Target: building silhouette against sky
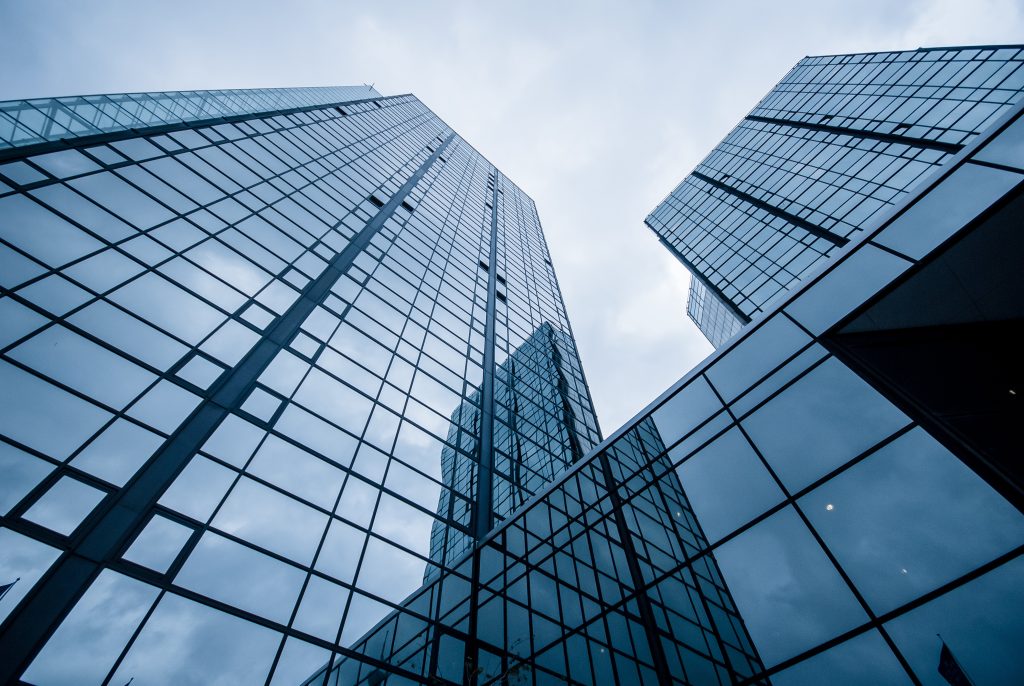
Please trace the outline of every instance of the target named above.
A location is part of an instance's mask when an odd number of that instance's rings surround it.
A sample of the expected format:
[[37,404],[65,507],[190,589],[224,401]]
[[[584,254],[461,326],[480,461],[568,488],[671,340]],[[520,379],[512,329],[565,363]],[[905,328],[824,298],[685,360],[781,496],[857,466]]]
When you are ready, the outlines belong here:
[[990,49],[967,47],[802,58],[788,73],[646,219],[646,223],[692,274],[687,313],[716,348],[770,303],[892,208],[911,190],[989,126],[1023,96],[1024,80],[1020,68],[1023,58],[1016,47]]
[[[807,264],[760,303],[714,353],[602,441],[533,202],[412,95],[385,97],[365,87],[136,95],[4,103],[0,171],[0,448],[0,586],[11,584],[0,599],[0,681],[33,684],[379,684],[940,685],[940,640],[977,684],[1017,684],[1024,673],[1024,479],[1019,460],[1024,337],[1024,103],[1006,104],[962,80],[943,97],[968,111],[992,110],[954,141],[911,130],[862,135],[853,146],[898,145],[879,136],[911,136],[958,148],[929,163],[905,142],[885,153],[917,178],[890,198],[862,192],[869,214],[831,214],[834,225],[776,198],[773,206],[844,237],[846,243],[818,251],[804,228],[761,227],[791,236]],[[982,85],[1024,79],[1021,48],[1001,47],[813,59],[818,65],[943,63],[939,70],[971,70]],[[774,193],[795,193],[807,167],[784,164]],[[753,258],[759,247],[713,232],[726,251]],[[768,200],[748,188],[747,216],[763,224]]]

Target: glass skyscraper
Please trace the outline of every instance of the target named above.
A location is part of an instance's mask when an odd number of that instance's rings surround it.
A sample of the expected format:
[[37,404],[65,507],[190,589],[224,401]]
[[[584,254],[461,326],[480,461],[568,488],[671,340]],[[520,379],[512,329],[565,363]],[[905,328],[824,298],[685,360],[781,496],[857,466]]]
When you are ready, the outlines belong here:
[[[346,100],[266,111],[235,109],[197,120],[181,114],[150,130],[132,124],[40,141],[40,135],[1,153],[0,246],[3,250],[0,494],[0,680],[28,684],[548,685],[943,685],[958,669],[978,684],[1019,684],[1024,668],[1024,475],[1019,463],[1024,336],[1024,102],[1006,108],[886,208],[857,223],[847,240],[627,424],[602,441],[533,203],[412,96],[385,97],[361,91]],[[952,52],[994,56],[1016,66],[1016,48],[987,48]]]
[[647,224],[693,275],[687,313],[716,348],[773,301],[897,204],[912,189],[960,151],[1024,96],[1024,53],[1016,47],[973,48],[967,47],[803,58],[645,220]]
[[441,574],[515,508],[594,447],[601,438],[534,203],[412,95],[388,97],[362,87],[112,95],[0,104],[0,254],[2,258],[2,485],[1,584],[12,583],[0,601],[2,682],[18,677],[29,683],[299,683],[332,660],[331,648],[351,645],[425,582]]

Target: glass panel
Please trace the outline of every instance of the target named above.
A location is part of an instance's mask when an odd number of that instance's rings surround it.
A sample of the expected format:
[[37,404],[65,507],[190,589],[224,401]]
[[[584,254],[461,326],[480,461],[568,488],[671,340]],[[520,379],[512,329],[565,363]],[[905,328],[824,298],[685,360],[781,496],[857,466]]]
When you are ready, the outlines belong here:
[[164,441],[162,437],[122,418],[117,420],[79,453],[71,463],[75,467],[118,486],[124,485],[153,454]]
[[159,504],[204,522],[208,520],[235,478],[237,473],[204,457],[195,456],[160,499]]
[[51,472],[55,467],[51,464],[4,442],[0,442],[0,474],[3,474],[3,480],[0,480],[0,514],[5,514],[13,507]]
[[727,587],[765,665],[769,666],[819,644],[865,621],[867,616],[824,553],[792,508],[786,508],[717,549],[715,554]]
[[845,260],[833,269],[811,288],[807,290],[786,308],[786,312],[815,335],[819,335],[873,295],[910,267],[911,263],[885,251],[875,248],[869,244],[861,246]]
[[713,543],[782,500],[783,494],[738,428],[734,427],[678,467],[680,479],[693,509],[709,543]]
[[200,397],[165,379],[161,379],[156,385],[130,407],[127,413],[132,417],[168,434],[172,433],[185,419],[201,401]]
[[1024,179],[1022,174],[970,164],[964,164],[874,238],[874,242],[893,249],[915,259],[920,259]]
[[313,574],[309,580],[293,624],[294,628],[332,643],[337,639],[342,617],[350,594],[348,589]]
[[109,413],[5,362],[0,361],[0,432],[26,445],[59,459],[66,458],[111,417]]
[[305,564],[311,564],[322,534],[328,523],[328,515],[318,512],[294,499],[262,485],[251,479],[242,477],[229,495],[211,523],[221,530],[252,542],[271,551]]
[[160,515],[154,515],[150,521],[138,536],[124,555],[125,559],[162,573],[166,572],[192,534],[192,529]]
[[729,353],[718,360],[709,368],[707,375],[710,381],[728,402],[744,391],[785,359],[812,340],[782,313],[776,315],[760,326],[758,330],[730,349]]
[[104,492],[68,476],[63,476],[25,512],[24,518],[65,535],[72,534],[105,496]]
[[399,603],[422,584],[424,576],[425,562],[381,540],[371,537],[368,542],[357,580],[357,587],[395,603]]
[[741,422],[764,457],[790,492],[798,490],[843,464],[908,423],[906,416],[833,357],[821,364]]
[[271,434],[257,452],[251,463],[247,466],[247,471],[325,509],[333,510],[345,476],[344,472],[327,462]]
[[324,649],[288,636],[269,686],[304,686],[309,683],[319,686],[319,682],[306,682],[326,666],[330,657],[330,653]]
[[880,615],[1024,543],[1024,516],[923,430],[918,427],[801,499],[802,508],[868,602]]
[[937,670],[942,643],[936,633],[947,643],[955,659],[975,684],[990,686],[1015,686],[1024,672],[1024,653],[1020,648],[1024,643],[1024,617],[1020,610],[1024,603],[1024,558],[1019,557],[995,570],[888,623],[886,628],[924,686],[949,686]]
[[703,377],[697,377],[656,410],[651,416],[666,446],[670,446],[680,438],[687,434],[703,421],[722,408],[721,404]]
[[97,578],[50,638],[23,676],[23,680],[39,686],[101,685],[134,632],[156,600],[159,590],[141,582],[105,569]]
[[260,626],[171,594],[165,594],[112,678],[110,684],[125,684],[134,678],[133,684],[174,684],[178,686],[207,686],[218,683],[255,684],[264,683],[280,642],[280,634]]
[[865,683],[880,686],[904,686],[912,683],[895,656],[877,631],[870,631],[843,643],[771,677],[771,686],[818,686],[823,683],[832,686],[860,686]]
[[287,622],[297,600],[305,576],[299,569],[208,531],[200,540],[175,578],[176,584],[283,624]]

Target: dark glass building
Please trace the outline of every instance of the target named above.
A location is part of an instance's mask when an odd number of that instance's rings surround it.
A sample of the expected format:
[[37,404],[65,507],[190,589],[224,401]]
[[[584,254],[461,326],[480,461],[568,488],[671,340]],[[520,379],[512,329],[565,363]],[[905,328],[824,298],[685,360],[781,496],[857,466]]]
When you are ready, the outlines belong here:
[[647,224],[693,275],[687,313],[716,348],[773,301],[877,220],[1024,96],[1024,51],[1017,46],[949,48],[803,58],[645,220]]
[[[858,223],[848,240],[622,428],[601,442],[532,202],[411,96],[366,98],[175,123],[26,143],[4,153],[0,230],[4,261],[0,491],[0,667],[3,681],[30,684],[574,685],[943,685],[956,668],[978,684],[1018,684],[1024,669],[1024,479],[1019,458],[1024,337],[1024,103],[1012,104],[887,208]],[[197,247],[220,242],[215,261]]]

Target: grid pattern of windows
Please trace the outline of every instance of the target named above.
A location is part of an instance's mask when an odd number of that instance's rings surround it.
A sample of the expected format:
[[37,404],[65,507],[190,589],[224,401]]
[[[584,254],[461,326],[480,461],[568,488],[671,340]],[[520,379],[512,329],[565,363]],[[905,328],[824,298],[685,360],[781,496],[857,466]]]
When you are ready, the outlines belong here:
[[[242,101],[218,91],[193,115],[158,109],[141,133],[111,123],[104,138],[17,147],[0,159],[0,386],[1,548],[0,570],[17,581],[0,600],[4,676],[39,685],[82,682],[301,683],[325,663],[361,654],[351,646],[433,576],[458,577],[458,553],[490,528],[601,440],[534,203],[412,95],[359,100],[365,88],[262,93]],[[450,555],[432,555],[432,535],[449,541]],[[225,122],[216,106],[227,112],[270,107]],[[171,93],[153,101],[194,102]],[[380,663],[380,656],[366,653],[361,664]],[[142,100],[139,96],[111,96],[106,101]]]
[[[1011,47],[987,49],[941,49],[804,58],[645,220],[692,272],[700,274],[730,306],[732,316],[742,325],[866,227],[874,226],[903,196],[1010,108],[1024,94],[1024,50]],[[702,329],[711,341],[722,340],[717,333]]]
[[[833,334],[882,294],[900,287],[902,275],[942,264],[930,251],[951,237],[972,236],[993,206],[1014,209],[1010,227],[1017,227],[1024,202],[1024,107],[1018,107],[1016,123],[969,160],[945,170],[940,183],[885,223],[725,347],[505,521],[453,574],[440,574],[356,645],[414,682],[498,684],[838,684],[940,684],[938,632],[976,683],[1015,683],[1024,668],[1019,646],[1023,636],[1024,514],[970,467],[968,446],[942,441],[833,353]],[[319,670],[303,684],[380,683],[390,672],[354,659]]]

